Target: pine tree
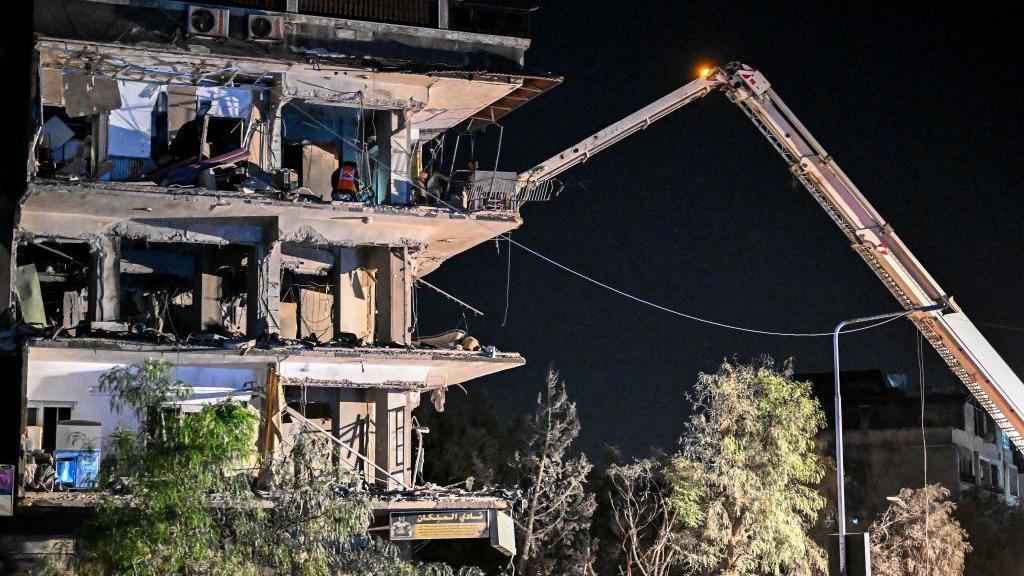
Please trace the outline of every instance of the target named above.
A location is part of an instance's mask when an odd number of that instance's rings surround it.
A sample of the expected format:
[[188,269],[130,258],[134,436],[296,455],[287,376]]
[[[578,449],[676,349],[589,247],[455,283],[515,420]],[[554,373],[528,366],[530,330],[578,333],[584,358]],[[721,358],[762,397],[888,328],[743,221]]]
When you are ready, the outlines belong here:
[[538,396],[536,412],[529,422],[525,449],[514,458],[520,486],[524,488],[524,509],[517,521],[517,536],[520,545],[516,561],[517,570],[522,574],[586,574],[591,562],[590,522],[595,506],[594,495],[586,491],[586,478],[593,467],[583,455],[570,456],[570,447],[581,431],[575,404],[568,399],[564,384],[555,370],[549,370],[546,379],[546,393]]

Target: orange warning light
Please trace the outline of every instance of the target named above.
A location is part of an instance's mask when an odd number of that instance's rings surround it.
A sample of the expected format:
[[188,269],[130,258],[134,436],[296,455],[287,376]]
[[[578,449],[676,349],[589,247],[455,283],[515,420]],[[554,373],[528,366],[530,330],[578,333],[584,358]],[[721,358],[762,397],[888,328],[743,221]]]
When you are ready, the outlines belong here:
[[699,69],[699,76],[702,78],[706,78],[711,75],[711,74],[713,70],[710,66],[704,66]]

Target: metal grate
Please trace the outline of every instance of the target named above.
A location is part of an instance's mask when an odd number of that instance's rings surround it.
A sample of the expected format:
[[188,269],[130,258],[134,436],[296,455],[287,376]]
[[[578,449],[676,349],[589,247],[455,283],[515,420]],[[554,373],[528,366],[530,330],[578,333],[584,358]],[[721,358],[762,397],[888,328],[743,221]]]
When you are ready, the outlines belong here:
[[299,12],[303,14],[389,23],[425,27],[438,27],[438,0],[299,0]]
[[[298,13],[319,16],[434,28],[439,27],[439,0],[298,0]],[[530,36],[531,11],[527,10],[461,2],[451,2],[449,8],[449,24],[451,29],[467,32],[526,38]],[[287,12],[287,0],[216,0],[205,4],[280,12]]]
[[213,4],[228,7],[236,7],[270,11],[283,12],[287,10],[287,0],[215,0],[217,1],[207,3],[203,1],[203,4]]
[[557,180],[552,179],[539,182],[529,182],[522,186],[513,172],[496,172],[478,171],[474,181],[467,189],[466,194],[467,208],[471,211],[491,210],[506,211],[516,211],[524,204],[531,201],[549,201],[561,185]]

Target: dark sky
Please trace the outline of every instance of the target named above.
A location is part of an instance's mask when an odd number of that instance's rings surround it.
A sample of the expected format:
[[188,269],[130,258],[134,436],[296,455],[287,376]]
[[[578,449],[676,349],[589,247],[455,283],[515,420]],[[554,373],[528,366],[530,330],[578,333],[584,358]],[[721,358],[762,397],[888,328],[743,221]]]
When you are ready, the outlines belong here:
[[[937,279],[975,321],[1024,328],[1019,286],[1023,268],[1021,94],[1013,57],[1020,52],[1018,25],[1003,7],[979,3],[944,12],[934,4],[898,9],[886,4],[799,2],[776,3],[664,2],[622,3],[563,0],[544,3],[536,14],[528,67],[563,74],[566,83],[506,118],[501,169],[523,170],[690,80],[700,63],[741,60],[764,71],[776,90]],[[783,162],[744,115],[722,96],[714,93],[561,176],[569,185],[554,201],[526,206],[517,240],[578,270],[655,302],[721,321],[780,331],[828,331],[841,319],[898,309],[896,303],[809,194],[791,179]],[[513,250],[508,325],[499,328],[505,301],[506,254],[490,242],[453,259],[429,279],[487,312],[487,318],[470,320],[470,329],[482,342],[523,353],[528,366],[469,383],[469,392],[486,389],[498,405],[514,414],[530,412],[548,365],[559,368],[581,410],[583,449],[595,457],[605,442],[639,455],[652,446],[673,447],[688,409],[684,395],[700,371],[714,371],[723,358],[793,357],[798,372],[831,371],[831,339],[753,336],[698,324],[642,306],[579,280],[523,252]],[[904,319],[868,333],[843,337],[844,368],[876,368],[915,375],[915,330]],[[1013,368],[1024,371],[1023,330],[980,326]],[[422,294],[420,327],[445,329],[459,322],[458,309]],[[929,347],[925,375],[932,384],[953,378]],[[478,148],[494,145],[496,130],[477,140]]]

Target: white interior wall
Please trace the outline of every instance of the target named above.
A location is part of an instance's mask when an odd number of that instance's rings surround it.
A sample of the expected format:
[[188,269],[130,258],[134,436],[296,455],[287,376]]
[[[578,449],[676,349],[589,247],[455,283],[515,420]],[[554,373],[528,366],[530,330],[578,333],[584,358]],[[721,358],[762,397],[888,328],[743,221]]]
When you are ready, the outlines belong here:
[[[100,393],[98,383],[101,375],[119,364],[114,362],[92,361],[56,361],[52,360],[32,361],[30,356],[27,372],[27,400],[30,405],[72,405],[72,419],[97,421],[101,423],[102,436],[105,441],[120,427],[135,430],[139,423],[130,412],[117,413],[110,408],[110,394]],[[217,401],[229,395],[240,400],[248,401],[249,395],[245,392],[253,381],[260,387],[265,369],[262,365],[244,366],[192,366],[184,365],[173,369],[172,376],[192,386],[195,394],[192,400],[186,402],[185,410],[197,408],[203,404]]]

